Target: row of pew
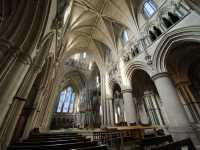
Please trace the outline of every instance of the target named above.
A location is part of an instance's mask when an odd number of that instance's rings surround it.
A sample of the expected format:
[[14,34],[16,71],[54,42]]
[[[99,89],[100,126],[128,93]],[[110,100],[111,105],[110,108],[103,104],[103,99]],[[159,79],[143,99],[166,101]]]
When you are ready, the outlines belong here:
[[18,142],[13,144],[8,147],[8,150],[48,150],[46,149],[51,150],[107,150],[107,146],[105,145],[99,145],[97,141],[92,141],[89,139],[83,136],[76,133],[39,133],[31,135],[30,136],[29,138],[22,141],[23,142]]
[[[103,144],[105,145],[100,145],[99,146],[98,141],[92,141],[89,139],[83,136],[76,133],[38,133],[32,135],[27,139],[23,140],[22,142],[18,142],[13,144],[8,147],[8,150],[48,150],[79,150],[106,150],[108,149],[106,145],[105,144],[112,146],[108,143]],[[137,150],[143,150],[147,149],[156,150],[180,150],[184,149],[191,150],[196,150],[191,140],[187,139],[179,141],[174,142],[174,141],[171,135],[162,135],[164,136],[146,137],[140,141],[136,141],[134,142],[135,148]],[[120,144],[120,140],[117,138],[118,140],[112,142]],[[116,137],[112,137],[113,141]]]
[[156,150],[196,150],[196,149],[191,140],[190,138],[179,141],[174,142],[174,141],[171,135],[166,135],[164,136],[158,136],[149,138],[145,138],[142,140],[136,143],[136,150],[143,150],[147,149]]
[[152,150],[196,150],[196,149],[191,140],[190,138],[179,141],[174,141],[171,135],[165,135],[165,134],[163,130],[159,130],[154,133],[149,134],[145,134],[143,138],[139,138],[139,139],[134,135],[135,133],[131,131],[124,132],[120,132],[117,130],[104,130],[102,131],[94,132],[93,136],[93,140],[103,144],[109,145],[109,147],[120,147],[123,149],[129,145],[129,146],[134,145],[135,147],[135,149],[133,150],[147,150],[145,149]]

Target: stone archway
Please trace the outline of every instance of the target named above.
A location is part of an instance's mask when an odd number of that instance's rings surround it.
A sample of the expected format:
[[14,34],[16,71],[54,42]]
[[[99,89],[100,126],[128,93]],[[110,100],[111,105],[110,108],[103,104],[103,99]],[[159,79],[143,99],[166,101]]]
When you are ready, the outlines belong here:
[[168,53],[166,57],[166,67],[175,85],[180,98],[182,104],[186,112],[190,122],[193,123],[199,123],[200,119],[200,107],[199,102],[200,94],[200,81],[199,83],[200,78],[199,73],[200,57],[200,53],[199,51],[200,47],[200,43],[196,42],[189,41],[185,41],[182,43],[178,43],[172,47],[171,48]]
[[158,45],[155,51],[152,59],[153,65],[153,69],[158,73],[163,72],[167,72],[166,63],[166,57],[168,53],[171,48],[172,47],[178,43],[184,42],[187,41],[200,42],[200,27],[194,26],[190,27],[187,27],[178,29],[171,32],[170,32],[164,36]]
[[131,83],[133,90],[133,96],[136,100],[136,104],[137,112],[138,119],[140,124],[149,124],[165,126],[165,120],[163,115],[162,102],[159,96],[157,89],[154,84],[154,83],[148,73],[141,69],[137,69],[133,71],[131,79]]
[[168,72],[170,77],[173,81],[173,86],[176,87],[180,100],[183,105],[188,117],[190,122],[198,122],[200,118],[198,102],[194,99],[198,99],[198,83],[194,80],[198,81],[198,75],[194,73],[197,67],[198,69],[199,57],[200,53],[198,51],[200,45],[199,41],[200,33],[200,27],[188,27],[186,28],[182,28],[172,32],[166,35],[160,43],[157,48],[154,54],[153,59],[153,66],[158,73],[163,72]]
[[195,143],[198,143],[198,141],[195,134],[199,134],[199,130],[197,126],[193,126],[197,123],[198,125],[198,118],[199,108],[197,100],[195,100],[195,94],[194,90],[198,90],[197,85],[194,89],[194,82],[198,81],[198,75],[194,72],[198,68],[199,58],[199,53],[198,51],[199,47],[200,27],[187,27],[185,28],[181,28],[165,35],[164,37],[157,47],[153,57],[153,68],[157,74],[153,75],[152,79],[153,79],[156,86],[159,90],[158,92],[163,102],[166,112],[168,129],[170,133],[174,135],[175,139],[179,140],[188,137],[192,138]]

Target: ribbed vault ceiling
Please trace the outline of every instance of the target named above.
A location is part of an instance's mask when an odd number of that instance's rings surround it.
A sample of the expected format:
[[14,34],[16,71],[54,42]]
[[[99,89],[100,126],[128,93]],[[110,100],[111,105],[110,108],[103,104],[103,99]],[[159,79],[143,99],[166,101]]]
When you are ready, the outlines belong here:
[[104,53],[107,48],[109,48],[113,50],[117,50],[118,44],[118,39],[121,33],[122,29],[127,28],[134,33],[136,29],[133,9],[131,4],[129,0],[74,0],[73,2],[71,16],[68,25],[65,38],[67,41],[66,51],[79,50],[90,50],[94,51],[97,50],[103,58]]

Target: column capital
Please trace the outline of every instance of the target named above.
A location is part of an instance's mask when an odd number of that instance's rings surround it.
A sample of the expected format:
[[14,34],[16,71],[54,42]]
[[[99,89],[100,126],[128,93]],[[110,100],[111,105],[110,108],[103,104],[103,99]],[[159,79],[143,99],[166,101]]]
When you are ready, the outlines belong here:
[[155,80],[162,77],[168,77],[169,75],[169,73],[167,72],[162,72],[158,73],[154,75],[151,77],[153,81],[154,80]]
[[132,93],[134,91],[131,89],[124,89],[123,88],[122,93]]

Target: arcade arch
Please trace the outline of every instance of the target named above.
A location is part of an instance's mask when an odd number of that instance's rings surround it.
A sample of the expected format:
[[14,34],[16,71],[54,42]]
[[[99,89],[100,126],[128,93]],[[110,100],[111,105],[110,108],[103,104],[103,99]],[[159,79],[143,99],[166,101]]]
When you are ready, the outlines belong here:
[[[169,74],[173,81],[178,93],[179,97],[184,108],[186,112],[190,122],[194,123],[198,123],[200,120],[200,107],[199,102],[200,94],[199,89],[200,91],[200,73],[199,75],[200,58],[199,51],[200,47],[200,43],[193,41],[185,41],[176,44],[168,50],[168,51],[167,55],[165,59],[167,69]],[[184,47],[184,52],[183,50]]]
[[140,69],[137,69],[133,71],[131,79],[131,83],[133,91],[133,96],[136,101],[137,114],[138,118],[140,124],[148,124],[161,125],[161,126],[165,125],[164,116],[163,118],[162,102],[160,98],[157,90],[150,76],[145,71]]

